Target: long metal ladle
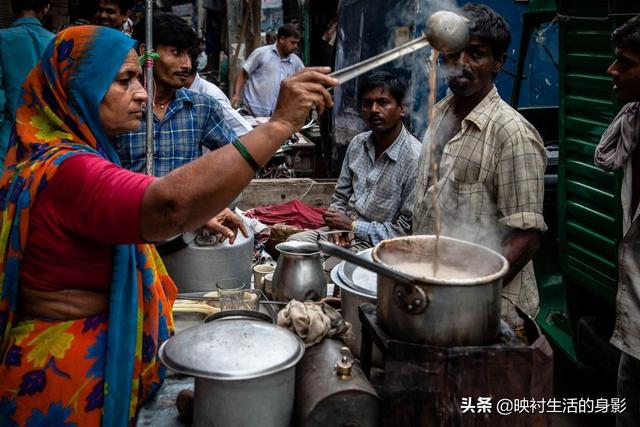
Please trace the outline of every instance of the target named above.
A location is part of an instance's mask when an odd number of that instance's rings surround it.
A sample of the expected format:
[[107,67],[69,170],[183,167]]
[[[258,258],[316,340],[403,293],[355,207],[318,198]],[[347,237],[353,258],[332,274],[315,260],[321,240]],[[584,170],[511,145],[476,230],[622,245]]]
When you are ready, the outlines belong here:
[[330,75],[338,80],[339,84],[347,82],[373,69],[406,55],[429,46],[443,53],[450,53],[462,50],[467,44],[469,37],[468,20],[452,11],[443,10],[434,13],[428,18],[426,31],[423,36],[375,56],[332,73]]
[[316,243],[322,251],[330,255],[332,255],[371,271],[389,278],[399,283],[410,285],[415,285],[416,281],[411,277],[398,272],[380,264],[375,263],[364,258],[360,257],[348,250],[324,240],[318,239]]

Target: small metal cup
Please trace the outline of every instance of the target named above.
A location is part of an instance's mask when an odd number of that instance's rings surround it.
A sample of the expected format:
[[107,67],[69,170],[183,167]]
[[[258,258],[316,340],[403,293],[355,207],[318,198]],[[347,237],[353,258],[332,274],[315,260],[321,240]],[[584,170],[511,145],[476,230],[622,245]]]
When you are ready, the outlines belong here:
[[268,264],[262,264],[254,266],[253,270],[254,284],[254,288],[259,290],[263,292],[265,291],[265,287],[264,280],[266,275],[275,271],[275,266]]

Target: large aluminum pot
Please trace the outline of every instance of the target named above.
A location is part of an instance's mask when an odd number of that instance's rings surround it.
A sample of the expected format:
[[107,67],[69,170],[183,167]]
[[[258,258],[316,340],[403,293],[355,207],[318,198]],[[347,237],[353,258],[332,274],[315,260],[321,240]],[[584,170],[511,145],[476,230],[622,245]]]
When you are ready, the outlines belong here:
[[280,253],[272,282],[272,292],[275,299],[281,301],[287,301],[293,299],[300,301],[311,300],[318,301],[326,296],[326,283],[320,250],[316,244],[297,241],[286,241],[275,246]]
[[293,413],[296,365],[304,353],[304,344],[291,332],[286,329],[260,321],[230,319],[223,321],[214,321],[190,328],[172,337],[159,348],[159,359],[169,368],[177,372],[195,377],[193,427],[228,426],[289,427]]
[[461,278],[433,277],[431,266],[434,256],[435,236],[408,236],[380,242],[374,249],[372,254],[374,261],[413,278],[416,284],[401,284],[378,273],[378,301],[377,308],[378,322],[387,333],[402,340],[439,346],[466,346],[487,344],[496,338],[499,332],[502,280],[508,269],[508,262],[502,255],[485,247],[455,238],[441,237],[438,247],[440,270],[450,269],[461,274]]

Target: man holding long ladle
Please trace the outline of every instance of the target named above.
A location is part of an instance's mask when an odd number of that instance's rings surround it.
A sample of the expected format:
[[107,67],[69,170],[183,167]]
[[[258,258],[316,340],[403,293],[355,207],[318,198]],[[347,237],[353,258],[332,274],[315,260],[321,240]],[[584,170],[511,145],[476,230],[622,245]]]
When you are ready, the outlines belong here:
[[510,268],[503,280],[502,316],[515,330],[522,329],[523,321],[517,314],[515,306],[520,307],[527,315],[536,316],[539,304],[538,292],[531,259],[539,247],[541,234],[546,228],[543,216],[544,175],[546,156],[542,140],[533,126],[498,96],[493,80],[504,64],[511,37],[508,23],[486,5],[467,4],[461,11],[469,21],[470,35],[469,42],[461,52],[443,54],[443,64],[451,94],[434,106],[433,119],[425,135],[418,174],[414,215],[413,234],[434,234],[436,226],[432,198],[430,144],[437,144],[434,159],[439,166],[439,179],[436,186],[436,200],[441,212],[442,235],[473,241],[500,251],[509,260]]

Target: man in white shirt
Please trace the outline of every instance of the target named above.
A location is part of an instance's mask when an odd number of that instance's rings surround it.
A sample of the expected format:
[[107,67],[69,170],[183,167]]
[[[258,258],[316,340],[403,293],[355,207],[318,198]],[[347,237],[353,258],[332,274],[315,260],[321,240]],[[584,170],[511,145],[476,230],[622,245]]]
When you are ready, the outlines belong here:
[[274,109],[282,81],[302,69],[304,65],[298,56],[293,53],[297,50],[300,39],[300,34],[297,28],[291,24],[285,24],[277,31],[277,40],[275,44],[261,47],[253,51],[242,67],[235,82],[231,103],[235,108],[239,105],[243,88],[242,100],[243,106],[249,110],[255,117],[269,117]]
[[195,48],[192,54],[192,67],[186,79],[184,87],[194,92],[208,95],[216,100],[222,106],[225,123],[232,127],[238,136],[242,136],[252,130],[252,126],[233,108],[229,100],[222,90],[212,83],[202,78],[197,72],[197,63],[196,58],[199,54]]

